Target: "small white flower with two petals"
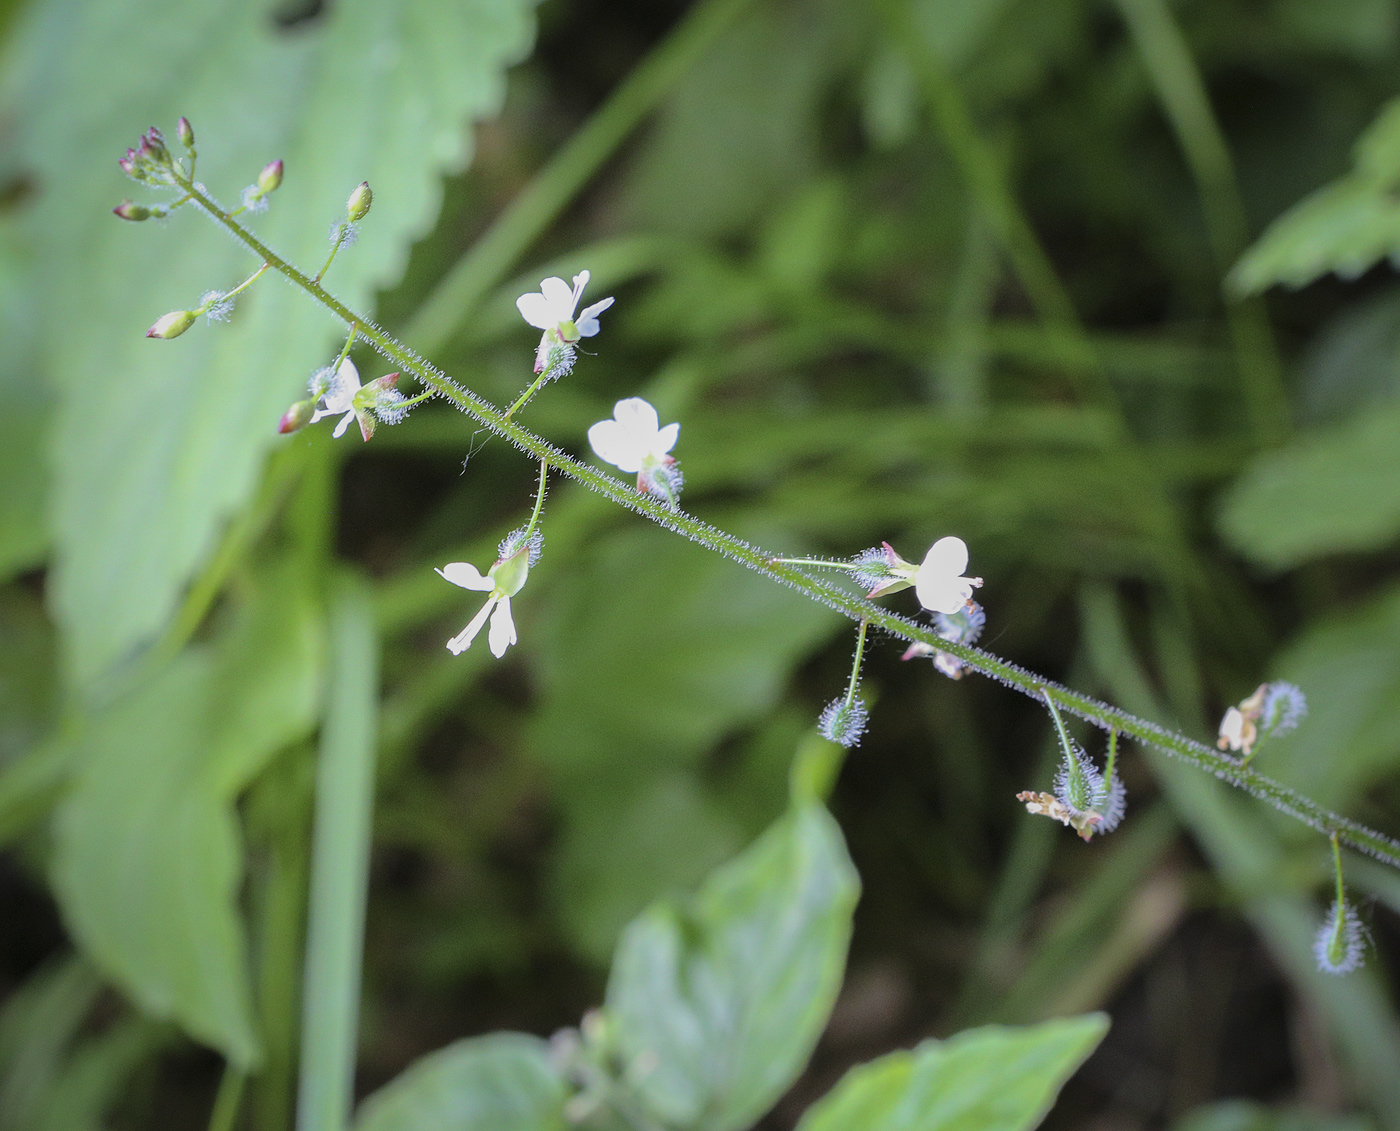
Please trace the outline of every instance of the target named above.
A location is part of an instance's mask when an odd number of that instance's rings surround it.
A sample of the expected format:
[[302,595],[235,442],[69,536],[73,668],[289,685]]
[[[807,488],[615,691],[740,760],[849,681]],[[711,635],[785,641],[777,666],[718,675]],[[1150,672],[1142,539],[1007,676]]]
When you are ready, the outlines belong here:
[[529,569],[538,555],[540,544],[538,536],[530,537],[520,532],[507,538],[502,544],[502,556],[484,576],[470,563],[456,562],[436,570],[444,579],[462,588],[488,593],[487,601],[463,631],[448,641],[446,646],[455,656],[468,649],[490,616],[489,640],[490,651],[499,659],[518,640],[511,610],[511,600],[525,584]]
[[325,417],[343,414],[333,433],[334,439],[342,436],[356,416],[354,397],[360,390],[361,384],[357,368],[347,355],[339,364],[329,383],[320,396],[320,406],[315,411],[308,423],[313,424]]
[[981,578],[961,576],[967,567],[969,558],[967,545],[957,536],[947,536],[935,542],[913,575],[913,583],[919,603],[927,610],[948,615],[956,613],[971,602],[974,589],[984,584]]
[[541,291],[520,296],[516,303],[518,310],[528,324],[543,331],[537,354],[534,372],[539,373],[545,369],[551,348],[562,343],[572,345],[584,337],[596,336],[600,329],[597,316],[614,304],[614,299],[609,297],[587,307],[575,317],[577,304],[590,278],[590,272],[585,270],[574,276],[572,290],[561,278],[551,277],[542,281]]
[[680,423],[672,423],[661,428],[655,408],[643,398],[634,397],[618,401],[615,406],[613,419],[596,422],[588,431],[589,443],[598,457],[627,474],[637,474],[637,490],[656,495],[676,507],[683,479],[671,452],[678,440]]

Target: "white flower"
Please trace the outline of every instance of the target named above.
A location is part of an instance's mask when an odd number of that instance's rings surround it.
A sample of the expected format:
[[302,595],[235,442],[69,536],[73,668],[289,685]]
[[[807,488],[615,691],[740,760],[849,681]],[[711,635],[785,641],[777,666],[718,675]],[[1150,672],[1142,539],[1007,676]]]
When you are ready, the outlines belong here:
[[325,417],[344,414],[333,432],[333,437],[340,438],[357,415],[353,405],[354,396],[361,388],[358,370],[349,357],[345,357],[340,363],[328,386],[320,398],[322,406],[317,408],[309,422],[313,424]]
[[614,299],[609,297],[586,308],[575,318],[577,304],[591,274],[586,269],[573,278],[572,290],[560,277],[543,279],[540,292],[522,295],[517,300],[517,308],[527,323],[544,331],[537,352],[535,372],[542,372],[546,365],[550,347],[557,343],[575,343],[583,337],[595,336],[600,328],[597,316],[613,304]]
[[1264,701],[1269,685],[1260,685],[1253,694],[1236,706],[1229,707],[1219,727],[1217,745],[1219,749],[1241,752],[1247,756],[1251,754],[1258,739],[1258,721],[1262,712]]
[[961,576],[968,563],[967,545],[959,537],[947,536],[934,543],[913,575],[913,581],[918,599],[925,609],[949,615],[956,613],[971,601],[973,590],[983,584],[982,578]]
[[652,405],[644,399],[635,397],[617,401],[613,419],[596,423],[587,431],[590,444],[599,458],[625,472],[638,474],[638,490],[654,494],[676,507],[683,479],[674,459],[669,453],[678,441],[680,423],[672,423],[660,428],[658,414]]
[[517,635],[511,612],[511,599],[525,585],[532,558],[538,551],[538,543],[527,538],[510,547],[513,552],[497,561],[484,576],[473,566],[464,562],[451,563],[436,571],[446,580],[465,589],[489,593],[487,601],[463,631],[448,641],[446,646],[455,656],[469,648],[489,616],[491,622],[488,640],[493,655],[500,659],[510,645],[517,643]]

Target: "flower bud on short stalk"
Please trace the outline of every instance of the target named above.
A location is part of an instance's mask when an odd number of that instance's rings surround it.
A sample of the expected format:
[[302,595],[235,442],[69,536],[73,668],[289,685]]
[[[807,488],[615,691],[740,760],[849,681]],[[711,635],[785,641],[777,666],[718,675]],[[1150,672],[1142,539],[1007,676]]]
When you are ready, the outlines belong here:
[[284,162],[279,159],[268,163],[260,172],[257,179],[257,187],[260,193],[264,195],[274,192],[282,183],[284,170]]
[[195,322],[198,316],[196,311],[183,310],[169,313],[161,317],[148,331],[146,336],[150,338],[171,339],[179,336],[188,330]]
[[155,165],[167,167],[171,165],[171,158],[162,133],[159,129],[153,126],[143,136],[139,149],[141,156]]
[[371,207],[373,195],[368,182],[361,182],[353,191],[347,202],[347,217],[351,223],[356,223],[363,219]]
[[282,434],[294,433],[300,430],[310,423],[315,409],[315,399],[305,399],[296,402],[288,408],[279,421],[278,432]]
[[187,117],[181,116],[177,122],[177,135],[182,144],[194,155],[195,139],[193,129]]
[[150,207],[125,199],[112,210],[115,215],[125,220],[137,222],[147,220],[156,214]]

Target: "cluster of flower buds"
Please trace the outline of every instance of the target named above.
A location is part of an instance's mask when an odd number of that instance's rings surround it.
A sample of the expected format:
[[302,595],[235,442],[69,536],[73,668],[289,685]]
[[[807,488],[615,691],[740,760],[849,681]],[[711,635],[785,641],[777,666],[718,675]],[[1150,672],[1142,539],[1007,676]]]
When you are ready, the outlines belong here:
[[369,441],[378,424],[395,424],[401,422],[408,412],[407,400],[395,387],[400,376],[396,371],[361,385],[357,367],[345,356],[334,370],[328,367],[317,371],[308,382],[309,396],[292,404],[283,415],[277,428],[280,433],[293,433],[328,416],[341,416],[333,434],[334,439],[343,435],[352,421],[358,423],[364,441]]
[[1241,753],[1246,763],[1266,740],[1293,731],[1307,715],[1306,697],[1296,685],[1283,681],[1262,684],[1247,698],[1226,711],[1219,728],[1217,744],[1220,749]]
[[[154,125],[142,137],[136,148],[128,148],[119,164],[123,171],[135,181],[152,185],[171,185],[176,168],[176,163],[169,150],[162,132]],[[182,118],[182,135],[189,129],[187,120]],[[192,143],[193,134],[191,129],[189,135]]]

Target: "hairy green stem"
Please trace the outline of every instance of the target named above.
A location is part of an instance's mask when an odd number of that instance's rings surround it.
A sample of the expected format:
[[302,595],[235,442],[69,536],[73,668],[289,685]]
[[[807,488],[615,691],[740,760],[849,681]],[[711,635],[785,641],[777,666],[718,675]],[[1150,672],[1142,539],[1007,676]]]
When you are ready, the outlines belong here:
[[862,618],[860,623],[851,674],[845,699],[845,704],[848,708],[854,703],[859,686],[860,674],[866,645],[869,621]]
[[1064,711],[1185,760],[1327,834],[1335,833],[1349,846],[1400,867],[1400,842],[1330,811],[1323,806],[1206,745],[1046,679],[976,647],[943,639],[927,626],[890,612],[825,580],[814,578],[743,540],[646,494],[602,471],[581,462],[503,415],[501,410],[459,384],[347,306],[299,270],[290,265],[220,209],[217,203],[192,185],[182,184],[211,218],[300,289],[354,329],[395,367],[414,376],[478,423],[526,453],[609,500],[826,605],[857,622],[862,620],[907,642],[920,642],[959,658],[967,666],[1033,698],[1044,699]]

